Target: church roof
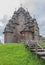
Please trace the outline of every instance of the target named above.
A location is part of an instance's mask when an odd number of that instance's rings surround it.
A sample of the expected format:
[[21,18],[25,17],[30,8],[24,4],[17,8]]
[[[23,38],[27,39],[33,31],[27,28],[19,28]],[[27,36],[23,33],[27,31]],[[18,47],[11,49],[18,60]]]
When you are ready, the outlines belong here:
[[6,26],[3,33],[8,32],[13,33],[13,31],[10,27]]
[[16,18],[14,21],[13,17],[11,20],[8,21],[12,23],[12,24],[16,24],[19,25],[19,24],[16,20]]
[[14,14],[17,14],[17,11],[15,11]]
[[25,28],[25,29],[20,32],[35,32],[32,30],[28,27]]
[[26,11],[23,7],[20,7],[17,11],[16,13],[19,14],[21,11],[24,15],[25,14],[26,17],[31,18],[32,18],[29,13],[30,12]]
[[27,10],[26,15],[28,18],[32,18],[30,15],[30,14]]
[[24,12],[25,12],[25,9],[22,7],[20,7],[17,11],[17,13]]
[[30,20],[23,25],[26,25],[28,27],[34,27],[34,22],[31,20]]
[[13,31],[8,29],[7,31],[7,29],[2,33],[4,33],[8,32],[13,33]]

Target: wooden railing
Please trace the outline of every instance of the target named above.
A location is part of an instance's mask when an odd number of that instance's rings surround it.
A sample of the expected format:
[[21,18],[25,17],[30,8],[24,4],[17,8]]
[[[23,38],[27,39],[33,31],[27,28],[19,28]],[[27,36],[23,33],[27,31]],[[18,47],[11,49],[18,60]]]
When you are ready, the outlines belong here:
[[38,47],[42,48],[43,50],[43,48],[39,43],[38,41],[32,40],[26,40],[24,41],[25,45],[29,46],[29,48],[34,47],[36,48],[34,49],[38,49]]

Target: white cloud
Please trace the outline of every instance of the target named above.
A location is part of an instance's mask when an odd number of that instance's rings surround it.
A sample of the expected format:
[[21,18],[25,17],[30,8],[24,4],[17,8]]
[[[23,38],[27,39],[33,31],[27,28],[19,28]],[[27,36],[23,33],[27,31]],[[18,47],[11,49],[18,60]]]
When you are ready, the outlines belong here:
[[40,19],[41,21],[45,21],[45,16]]
[[0,20],[0,27],[3,27],[3,24]]
[[4,15],[2,19],[0,19],[0,26],[3,30],[5,26],[8,22],[8,18],[9,19],[7,15]]
[[2,16],[6,14],[10,16],[14,10],[16,6],[17,7],[18,7],[20,3],[20,0],[0,0],[0,17],[4,17]]
[[1,35],[0,38],[1,42],[4,43],[4,36]]

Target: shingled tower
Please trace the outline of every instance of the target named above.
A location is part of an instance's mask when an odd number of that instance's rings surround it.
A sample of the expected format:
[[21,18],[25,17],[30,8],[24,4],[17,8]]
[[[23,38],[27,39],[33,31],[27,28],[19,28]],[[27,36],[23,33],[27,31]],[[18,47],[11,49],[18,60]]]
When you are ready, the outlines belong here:
[[9,21],[9,22],[6,26],[4,30],[4,42],[7,43],[11,43],[20,42],[24,40],[24,37],[27,41],[28,39],[31,40],[37,40],[35,39],[39,40],[39,29],[36,19],[31,17],[28,11],[27,11],[22,7],[21,7],[16,11],[15,11],[12,17]]

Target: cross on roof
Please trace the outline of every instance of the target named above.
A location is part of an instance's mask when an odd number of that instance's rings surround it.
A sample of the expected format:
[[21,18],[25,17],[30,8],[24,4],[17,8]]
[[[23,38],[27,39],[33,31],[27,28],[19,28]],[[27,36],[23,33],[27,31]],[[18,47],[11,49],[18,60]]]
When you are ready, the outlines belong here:
[[26,9],[28,13],[28,8],[26,8]]
[[22,7],[22,4],[19,5]]
[[16,7],[15,10],[16,12]]
[[35,19],[35,14],[34,17]]

